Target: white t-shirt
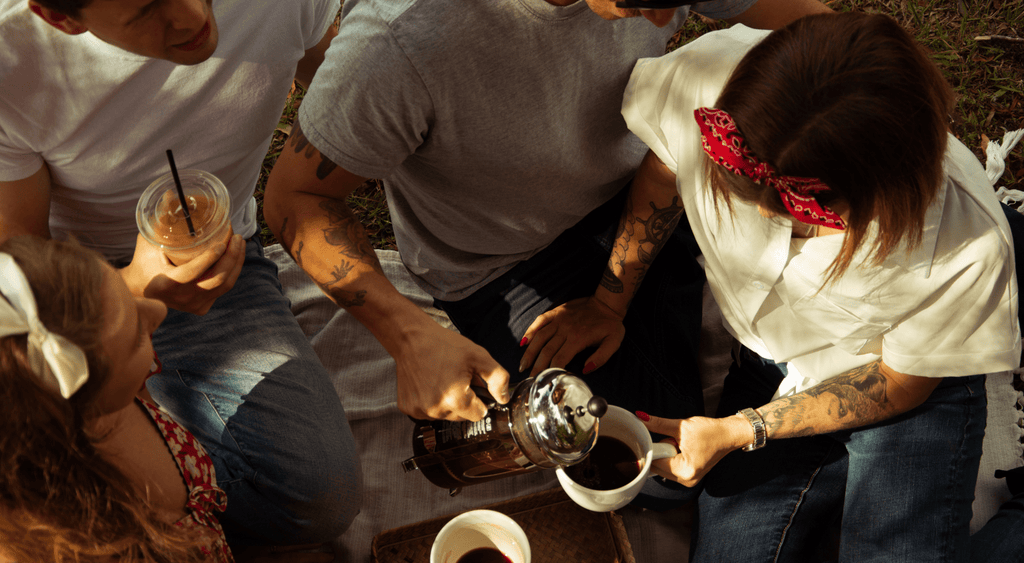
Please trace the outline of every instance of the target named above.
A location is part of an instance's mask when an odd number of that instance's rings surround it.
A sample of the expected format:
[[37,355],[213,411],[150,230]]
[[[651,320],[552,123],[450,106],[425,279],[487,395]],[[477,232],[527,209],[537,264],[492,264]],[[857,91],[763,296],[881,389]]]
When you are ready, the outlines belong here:
[[764,357],[788,363],[789,375],[778,391],[780,395],[800,391],[830,377],[880,358],[897,372],[930,377],[957,376],[1011,370],[1019,363],[1021,338],[1017,320],[1017,291],[1010,230],[982,167],[971,152],[951,135],[945,161],[947,179],[927,212],[922,244],[909,254],[898,249],[879,267],[868,266],[861,251],[839,282],[823,287],[826,270],[840,250],[842,234],[793,240],[791,220],[763,218],[755,206],[733,198],[733,213],[722,203],[720,217],[716,211],[714,197],[704,177],[700,133],[692,112],[699,107],[713,107],[722,88],[742,56],[768,33],[738,26],[704,36],[690,45],[658,59],[645,59],[637,64],[624,97],[623,114],[630,128],[677,174],[677,185],[689,222],[705,259],[708,280],[728,329],[744,345]]
[[338,0],[278,0],[271,2],[219,0],[212,5],[219,29],[219,45],[210,60],[188,67],[136,55],[103,42],[90,33],[69,36],[53,28],[29,11],[26,0],[0,0],[0,182],[30,177],[45,161],[53,177],[50,228],[55,239],[71,235],[115,261],[132,258],[137,232],[134,211],[139,195],[153,180],[169,171],[165,150],[172,149],[179,169],[194,168],[214,173],[227,186],[232,198],[232,222],[236,233],[249,237],[256,231],[256,206],[252,196],[262,163],[294,77],[297,61],[324,36],[339,8]]
[[[686,14],[682,9],[668,26],[659,29],[641,17],[608,22],[593,13],[583,1],[560,7],[543,0],[347,0],[340,31],[300,108],[301,127],[311,143],[333,162],[356,175],[383,179],[401,257],[424,289],[434,297],[457,301],[536,253],[623,188],[635,171],[646,149],[626,127],[620,116],[621,94],[637,59],[664,54],[667,42]],[[702,13],[722,19],[743,13],[755,0],[718,0],[698,5]]]

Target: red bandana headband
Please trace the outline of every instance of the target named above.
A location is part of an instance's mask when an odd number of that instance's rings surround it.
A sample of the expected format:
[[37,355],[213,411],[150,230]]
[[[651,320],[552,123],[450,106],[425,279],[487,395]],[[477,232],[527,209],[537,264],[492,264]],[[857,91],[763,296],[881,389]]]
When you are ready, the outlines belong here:
[[846,225],[845,221],[831,209],[818,203],[813,194],[830,190],[820,179],[778,175],[771,165],[758,159],[748,147],[732,117],[725,111],[709,108],[700,108],[694,111],[695,118],[700,128],[703,149],[715,163],[734,173],[751,179],[757,183],[763,183],[777,190],[784,205],[792,216],[805,223],[843,230]]

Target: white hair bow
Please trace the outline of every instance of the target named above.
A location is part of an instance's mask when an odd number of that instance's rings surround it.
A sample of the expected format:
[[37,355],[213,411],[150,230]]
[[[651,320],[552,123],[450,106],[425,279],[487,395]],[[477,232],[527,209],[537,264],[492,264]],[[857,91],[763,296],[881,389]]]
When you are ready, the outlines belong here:
[[9,254],[0,253],[0,293],[5,299],[0,298],[0,337],[28,333],[28,357],[31,368],[49,386],[60,391],[63,398],[70,398],[88,379],[87,359],[81,348],[59,335],[51,333],[42,323],[38,317],[36,302],[28,282],[19,266]]

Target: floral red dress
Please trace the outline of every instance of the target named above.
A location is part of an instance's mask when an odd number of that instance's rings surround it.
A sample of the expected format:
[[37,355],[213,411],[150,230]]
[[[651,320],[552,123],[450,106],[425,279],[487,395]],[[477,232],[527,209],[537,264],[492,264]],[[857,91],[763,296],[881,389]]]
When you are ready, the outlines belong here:
[[212,460],[195,437],[154,404],[141,400],[140,401],[157,426],[174,458],[189,492],[186,508],[187,515],[174,524],[196,532],[196,535],[207,539],[207,543],[200,548],[210,561],[218,563],[234,563],[233,557],[226,541],[222,528],[213,512],[215,510],[222,512],[226,509],[227,503],[226,493],[216,485],[216,478]]

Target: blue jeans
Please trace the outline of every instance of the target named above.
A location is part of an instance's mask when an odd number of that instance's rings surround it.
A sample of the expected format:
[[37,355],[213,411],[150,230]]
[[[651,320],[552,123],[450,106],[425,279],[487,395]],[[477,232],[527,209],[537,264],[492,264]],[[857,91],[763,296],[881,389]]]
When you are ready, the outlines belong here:
[[[1017,491],[1014,497],[1004,503],[993,517],[987,522],[983,528],[971,536],[971,563],[1024,563],[1024,491]],[[1014,470],[1018,472],[1024,471],[1024,466]]]
[[228,495],[228,511],[218,515],[232,548],[248,545],[283,545],[332,541],[348,527],[360,509],[362,490],[362,476],[356,445],[337,392],[290,309],[278,279],[276,265],[264,257],[260,242],[249,240],[242,272],[232,290],[220,297],[204,317],[171,310],[154,337],[154,347],[163,364],[163,373],[150,379],[147,386],[155,400],[200,440],[213,459],[218,484]]
[[[696,244],[684,218],[649,270],[625,318],[625,340],[607,364],[583,377],[594,394],[630,411],[640,410],[677,419],[703,413],[703,398],[697,365],[704,273],[694,257]],[[628,188],[566,231],[548,247],[464,299],[455,302],[435,300],[435,305],[446,312],[461,334],[485,348],[512,376],[513,384],[528,376],[517,370],[524,350],[519,344],[527,328],[540,314],[568,301],[593,294],[608,263],[613,240]],[[592,349],[583,351],[565,369],[579,375]]]
[[[698,521],[691,547],[691,562],[824,561],[838,549],[840,562],[957,562],[970,560],[969,524],[986,418],[984,375],[944,379],[924,404],[901,415],[867,427],[824,435],[771,441],[761,451],[729,453],[705,478],[698,504]],[[726,379],[718,416],[730,415],[743,408],[759,406],[769,401],[783,376],[781,367],[744,349]],[[830,535],[838,523],[839,538]]]

